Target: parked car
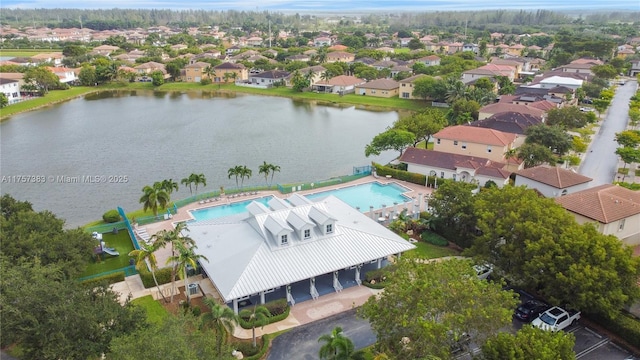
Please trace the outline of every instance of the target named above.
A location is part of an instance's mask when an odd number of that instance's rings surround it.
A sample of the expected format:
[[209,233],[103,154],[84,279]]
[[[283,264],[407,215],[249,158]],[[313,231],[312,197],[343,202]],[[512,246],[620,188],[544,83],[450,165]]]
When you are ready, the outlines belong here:
[[493,272],[493,266],[490,264],[483,264],[481,265],[474,265],[473,267],[476,272],[478,277],[480,280],[484,280],[488,278]]
[[590,99],[586,99],[586,98],[582,100],[582,103],[585,104],[591,104],[594,102]]
[[514,316],[518,319],[525,322],[530,322],[537,318],[540,314],[544,312],[550,308],[550,305],[544,302],[537,300],[533,299],[525,302],[518,306],[515,311]]
[[545,330],[556,332],[564,329],[574,324],[580,319],[581,315],[580,311],[566,310],[556,306],[549,309],[541,314],[539,317],[532,321],[532,326]]

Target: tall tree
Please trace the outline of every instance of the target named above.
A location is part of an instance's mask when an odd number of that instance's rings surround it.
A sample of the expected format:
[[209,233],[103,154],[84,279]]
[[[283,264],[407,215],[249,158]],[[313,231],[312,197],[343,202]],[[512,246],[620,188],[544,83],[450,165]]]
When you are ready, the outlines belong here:
[[511,319],[516,300],[512,291],[504,291],[501,284],[478,279],[469,261],[455,259],[434,263],[424,264],[404,255],[398,262],[392,280],[378,296],[369,298],[359,311],[360,315],[368,319],[377,337],[377,350],[399,359],[420,359],[429,355],[444,358],[450,358],[452,340],[456,340],[454,334],[468,334],[472,342],[481,346],[487,338],[498,333],[503,328],[511,324]]
[[178,191],[179,187],[178,188],[178,183],[174,181],[171,179],[164,179],[166,180],[162,180],[160,187],[166,192],[170,195],[175,191]]
[[127,335],[145,325],[145,315],[143,309],[133,306],[127,301],[124,306],[119,303],[118,296],[105,285],[86,287],[74,279],[68,279],[63,270],[63,265],[56,263],[44,265],[36,258],[23,258],[20,262],[1,256],[0,262],[0,328],[2,335],[0,341],[2,348],[18,343],[22,353],[21,358],[26,360],[95,359],[109,351],[111,342],[115,337]]
[[158,214],[158,208],[165,209],[170,200],[170,195],[162,188],[161,183],[157,182],[152,186],[145,186],[142,190],[143,194],[139,201],[139,202],[143,204],[143,210],[151,209],[156,217]]
[[431,108],[427,109],[409,116],[403,117],[396,121],[393,126],[394,128],[409,131],[415,135],[413,146],[416,146],[419,141],[425,141],[425,148],[432,135],[443,129],[447,124],[447,120],[443,112],[437,109]]
[[475,185],[470,183],[448,181],[439,186],[437,190],[432,194],[432,198],[429,204],[432,210],[432,216],[435,218],[434,223],[439,232],[446,232],[449,238],[455,239],[454,242],[460,246],[467,247],[470,245],[471,236],[475,226],[475,216],[473,210],[473,195],[472,190],[475,189]]
[[[188,186],[190,191],[190,194],[193,195],[193,191],[192,187],[193,183],[193,179],[192,176],[191,176],[181,179],[181,184],[185,186]],[[194,175],[193,173],[192,175]]]
[[571,136],[568,134],[561,128],[557,126],[548,126],[544,124],[531,126],[525,130],[526,138],[525,142],[531,144],[538,144],[546,147],[554,153],[561,156],[567,152],[571,148],[572,140]]
[[349,338],[344,335],[342,328],[338,326],[334,328],[330,334],[324,334],[319,337],[318,342],[323,343],[318,354],[320,359],[333,360],[337,360],[342,359],[346,360],[350,359],[354,351],[354,344]]
[[242,166],[241,167],[240,172],[239,174],[241,178],[241,187],[243,187],[244,178],[246,177],[248,181],[248,179],[252,176],[252,170],[250,169],[245,165],[244,165]]
[[409,146],[414,142],[416,135],[408,131],[399,129],[390,129],[375,136],[371,143],[366,145],[365,150],[365,156],[368,157],[371,155],[380,155],[381,151],[394,150],[399,151],[401,156],[404,149]]
[[[202,327],[212,329],[215,333],[219,351],[223,349],[223,344],[229,336],[233,334],[234,329],[238,322],[238,317],[231,308],[225,305],[217,303],[214,299],[210,297],[204,298],[204,304],[211,310],[202,316]],[[217,355],[220,356],[220,352]]]
[[[266,307],[262,306],[254,306],[252,311],[248,310],[248,315],[246,320],[249,325],[252,329],[252,344],[254,348],[257,346],[255,331],[255,327],[262,327],[268,323],[268,319],[271,315],[269,311]],[[242,316],[244,314],[239,314]]]
[[276,165],[268,163],[265,162],[267,161],[263,161],[263,164],[259,166],[259,174],[263,174],[265,179],[265,182],[269,188],[271,186],[268,179],[270,174],[273,177],[274,172],[278,171],[279,172],[280,171],[280,167]]
[[29,67],[27,71],[24,74],[24,82],[35,85],[40,91],[44,94],[48,93],[50,89],[58,88],[60,85],[59,77],[42,65],[36,67]]
[[204,174],[200,173],[201,174],[191,174],[190,177],[193,177],[193,182],[195,186],[195,193],[197,196],[198,190],[198,186],[201,185],[203,186],[201,187],[206,187],[206,178]]
[[170,301],[172,304],[176,291],[176,278],[178,274],[178,264],[172,259],[176,259],[180,256],[177,251],[178,247],[187,247],[195,246],[195,241],[190,237],[187,234],[189,230],[186,222],[180,222],[176,224],[174,229],[160,231],[154,242],[157,247],[161,248],[169,244],[171,245],[171,255],[166,264],[172,264],[172,272],[171,276],[172,288]]
[[526,143],[521,146],[518,149],[517,157],[523,160],[526,169],[528,168],[546,163],[554,163],[555,159],[551,150],[547,147],[543,145],[532,143]]

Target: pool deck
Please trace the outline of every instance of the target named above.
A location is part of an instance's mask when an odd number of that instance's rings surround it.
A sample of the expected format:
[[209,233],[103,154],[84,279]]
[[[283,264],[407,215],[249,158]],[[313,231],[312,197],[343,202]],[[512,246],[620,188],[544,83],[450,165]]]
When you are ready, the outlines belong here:
[[[293,193],[283,194],[277,191],[261,191],[255,195],[250,195],[240,196],[230,199],[223,197],[219,201],[201,204],[198,202],[192,203],[178,209],[178,213],[174,215],[171,219],[143,226],[150,236],[162,230],[170,230],[174,228],[174,223],[185,221],[192,220],[189,210],[193,210],[198,209],[255,199],[267,196],[275,196],[284,199],[288,198]],[[376,181],[382,184],[395,183],[409,189],[404,195],[417,198],[419,194],[425,195],[431,193],[433,189],[423,186],[391,178],[367,176],[360,179],[341,184],[324,187],[312,190],[302,191],[296,192],[303,195],[307,194],[327,191]],[[166,246],[155,253],[157,262],[160,267],[164,266],[171,255],[171,246]],[[421,206],[424,207],[424,201]],[[388,209],[393,208],[390,205]]]

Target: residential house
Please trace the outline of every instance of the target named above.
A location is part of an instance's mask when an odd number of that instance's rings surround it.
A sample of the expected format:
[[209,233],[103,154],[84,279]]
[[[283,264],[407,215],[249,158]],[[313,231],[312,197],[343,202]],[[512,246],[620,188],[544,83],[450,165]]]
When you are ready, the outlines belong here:
[[345,51],[349,48],[347,46],[339,44],[337,44],[329,47],[326,49],[330,52],[337,51]]
[[237,313],[245,306],[253,306],[277,299],[285,299],[291,305],[323,295],[341,291],[345,287],[360,285],[366,271],[378,269],[387,263],[387,258],[415,248],[412,244],[369,217],[333,196],[329,196],[314,202],[298,194],[293,194],[285,201],[278,198],[271,199],[266,206],[254,201],[247,206],[247,212],[222,218],[217,221],[196,222],[189,225],[189,235],[197,245],[198,253],[209,259],[200,263],[206,282],[210,281],[222,300]]
[[295,55],[292,55],[285,58],[285,60],[290,61],[296,61],[307,62],[311,60],[311,56],[303,54],[299,54]]
[[525,48],[526,48],[524,45],[520,44],[515,44],[510,46],[509,46],[507,50],[507,54],[513,56],[522,56],[522,53]]
[[462,77],[462,81],[466,84],[476,80],[480,78],[489,77],[506,76],[509,80],[513,81],[515,80],[516,70],[515,66],[503,65],[498,65],[490,63],[475,69],[464,71]]
[[412,76],[399,81],[399,97],[403,99],[416,99],[419,97],[414,97],[413,93],[415,80],[426,77],[426,74],[418,74],[413,76]]
[[379,97],[388,98],[398,96],[399,92],[399,84],[397,81],[390,79],[377,79],[363,84],[357,85],[355,89],[355,93],[359,95],[367,95],[375,97]]
[[385,69],[390,69],[398,65],[398,63],[394,61],[388,60],[382,60],[376,62],[371,65],[373,67],[377,70],[379,71]]
[[327,53],[326,58],[326,63],[342,62],[349,63],[354,61],[355,59],[355,55],[351,53],[340,51],[333,51],[335,52],[331,52]]
[[340,75],[327,80],[319,80],[311,87],[315,90],[321,92],[328,92],[342,95],[356,92],[355,91],[355,88],[366,83],[366,80],[351,76],[344,75]]
[[41,64],[42,63],[50,63],[54,65],[55,66],[61,66],[64,56],[61,52],[58,52],[54,53],[43,53],[32,56],[33,63]]
[[59,79],[61,83],[72,83],[78,80],[75,70],[70,68],[62,67],[47,67],[47,69],[55,74]]
[[508,150],[516,148],[524,143],[524,138],[519,138],[515,133],[507,133],[493,129],[473,126],[458,125],[446,127],[440,131],[433,135],[434,141],[434,145],[433,150],[443,152],[478,157],[486,158],[493,161],[500,162],[505,161],[505,154]]
[[640,245],[640,192],[627,189],[617,185],[605,184],[556,198],[557,202],[573,215],[578,223],[594,223],[600,233],[607,235],[613,235],[617,237],[625,244],[631,246]]
[[170,49],[174,51],[178,51],[183,50],[188,48],[188,46],[184,44],[175,44],[170,46]]
[[138,74],[135,81],[147,82],[151,82],[152,80],[150,76],[153,72],[158,71],[162,72],[165,78],[170,76],[166,71],[164,64],[150,61],[139,65],[134,68]]
[[258,74],[250,74],[249,79],[249,83],[262,86],[269,87],[273,86],[280,83],[286,84],[290,74],[288,71],[278,70],[271,70],[267,71],[264,71]]
[[430,56],[423,57],[416,60],[416,62],[420,62],[424,64],[426,66],[436,66],[440,65],[441,58],[435,55],[428,55]]
[[584,58],[580,58],[575,60],[568,64],[560,67],[557,69],[567,73],[580,73],[584,74],[593,75],[591,71],[591,67],[595,65],[603,65],[602,61],[595,59]]
[[515,186],[525,186],[529,188],[534,189],[546,197],[553,198],[563,196],[587,189],[589,188],[592,178],[587,177],[574,171],[555,166],[543,165],[533,167],[516,171]]
[[196,62],[185,66],[185,73],[183,81],[188,82],[199,82],[204,79],[208,79],[210,75],[206,74],[206,69],[211,66],[209,63],[201,62]]
[[512,104],[500,102],[487,105],[479,109],[479,115],[478,120],[482,120],[487,118],[495,114],[506,112],[516,112],[535,116],[543,120],[546,119],[546,112],[537,108],[531,106],[525,105]]
[[251,37],[246,40],[247,46],[255,47],[259,47],[263,46],[263,40],[262,38],[257,36],[252,36],[254,37]]
[[520,144],[524,141],[526,129],[532,126],[538,125],[543,123],[541,118],[528,114],[508,111],[506,112],[498,113],[482,120],[478,120],[465,125],[466,126],[470,126],[479,127],[496,130],[501,132],[514,134],[519,138],[523,138],[515,141]]
[[239,52],[243,49],[242,48],[236,45],[230,47],[225,50],[225,54],[228,56],[230,56]]
[[317,47],[330,46],[331,46],[332,42],[330,37],[316,37],[313,42],[313,46]]
[[391,54],[395,53],[395,49],[391,47],[388,47],[384,46],[376,49],[378,51],[385,53]]
[[500,188],[507,184],[511,172],[504,169],[504,164],[499,162],[494,162],[486,158],[416,148],[408,147],[398,160],[407,165],[407,171],[417,173],[442,179],[450,179],[469,183],[476,182],[480,185],[485,185],[488,181],[492,181]]
[[[237,64],[229,62],[225,62],[214,67],[215,72],[213,76],[213,82],[218,83],[222,82],[241,81],[245,81],[249,79],[248,69],[242,64]],[[230,74],[226,76],[225,74]]]
[[116,46],[106,45],[102,45],[96,47],[92,49],[91,54],[98,55],[108,56],[112,53],[118,50],[120,50],[120,48]]
[[568,77],[558,76],[552,76],[541,80],[535,85],[531,85],[531,87],[536,86],[548,89],[559,87],[564,87],[572,89],[570,90],[575,90],[581,87],[584,81],[582,80],[572,78]]
[[[320,65],[308,67],[297,70],[301,75],[308,78],[310,82],[310,87],[313,87],[317,82],[321,80],[323,75],[326,70],[327,69]],[[291,84],[292,77],[294,76],[295,72],[292,72],[287,79],[287,83]]]
[[471,43],[465,43],[464,45],[463,43],[462,50],[463,52],[468,51],[475,53],[477,55],[479,55],[479,47],[477,44]]
[[413,70],[411,67],[404,65],[399,65],[390,69],[390,77],[392,78],[396,78],[399,74],[404,73],[409,74],[409,75],[413,74]]
[[0,74],[0,92],[4,94],[8,101],[8,104],[12,104],[18,102],[22,100],[21,94],[21,90],[20,81],[16,79],[8,79],[2,76],[5,74]]
[[640,60],[633,60],[635,61],[631,61],[631,67],[629,71],[629,76],[634,77],[640,74]]

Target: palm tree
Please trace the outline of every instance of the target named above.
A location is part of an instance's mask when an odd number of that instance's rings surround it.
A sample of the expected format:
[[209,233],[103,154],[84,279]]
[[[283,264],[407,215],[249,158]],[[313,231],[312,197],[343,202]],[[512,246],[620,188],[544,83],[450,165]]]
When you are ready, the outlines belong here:
[[[321,80],[322,80],[326,83],[327,83],[330,78],[331,80],[331,75],[328,71],[324,71],[321,75]],[[325,84],[324,89],[324,91],[325,93],[328,87],[327,84]]]
[[510,164],[510,160],[517,155],[517,149],[515,148],[510,148],[503,154],[504,156],[507,160],[507,166],[509,167]]
[[227,83],[231,77],[231,73],[225,72],[223,76],[224,82]]
[[245,176],[247,179],[248,180],[252,175],[252,170],[248,168],[249,167],[243,165],[241,168],[240,174],[241,180],[241,187],[243,187],[243,183]]
[[190,190],[190,194],[193,195],[192,185],[193,183],[191,176],[190,177],[184,178],[181,180],[181,184],[185,186],[188,186]]
[[269,188],[272,184],[274,175],[276,172],[280,172],[281,169],[280,166],[271,164],[271,179],[269,184]]
[[263,161],[263,164],[259,166],[259,174],[264,174],[265,179],[265,183],[269,186],[268,179],[268,177],[271,172],[271,167],[274,165],[266,163],[266,161]]
[[254,306],[254,308],[247,320],[248,324],[252,327],[252,343],[254,348],[257,346],[256,341],[255,328],[258,326],[263,327],[268,321],[268,319],[271,315],[269,311],[266,307],[262,306]]
[[195,185],[195,193],[197,197],[197,195],[198,187],[201,183],[204,188],[206,185],[206,179],[205,175],[201,173],[202,174],[192,174],[191,173],[190,178],[193,177],[193,181]]
[[[158,250],[155,240],[151,246],[144,244],[142,245],[140,250],[133,250],[127,255],[134,258],[136,262],[136,268],[139,272],[145,265],[149,269],[152,275],[153,279],[158,291],[161,295],[165,303],[168,301],[160,289],[155,273],[157,269],[157,261],[154,253]],[[157,236],[155,233],[152,237],[152,239]]]
[[165,190],[161,188],[161,184],[157,182],[152,186],[145,186],[142,190],[144,194],[140,199],[139,202],[143,204],[143,210],[151,209],[157,218],[158,212],[158,207],[163,208],[168,204],[170,200],[170,196]]
[[206,67],[203,72],[209,79],[212,79],[212,75],[216,74],[215,73],[215,70],[213,66],[210,65]]
[[[171,250],[172,258],[177,256],[176,251],[178,244],[180,244],[186,247],[195,246],[194,240],[183,234],[189,231],[185,222],[181,222],[176,224],[175,228],[171,230],[163,230],[156,234],[156,238],[154,244],[159,249],[171,243]],[[175,293],[175,282],[178,269],[176,263],[172,268],[171,280],[172,284],[172,289],[170,302],[173,302],[173,298]],[[171,258],[167,260],[167,264],[173,263],[172,262]]]
[[465,84],[461,81],[457,79],[453,78],[449,78],[446,82],[446,102],[452,103],[456,100],[465,98],[466,92],[466,88]]
[[202,321],[203,327],[213,329],[216,335],[218,344],[218,355],[220,355],[223,343],[233,331],[238,322],[238,317],[230,307],[217,303],[213,298],[207,297],[203,301],[206,306],[210,308],[210,312],[203,314]]
[[242,166],[238,165],[229,169],[228,170],[228,177],[230,180],[232,176],[235,176],[236,185],[239,190],[239,187],[238,178],[241,174],[242,170]]
[[337,360],[345,359],[344,360],[350,359],[354,351],[354,346],[352,341],[343,334],[342,328],[338,326],[333,329],[331,333],[322,335],[318,340],[318,342],[324,342],[319,351],[319,355],[320,359]]
[[179,187],[178,188],[178,183],[176,182],[171,179],[166,179],[162,181],[160,187],[164,190],[170,195],[175,191],[178,191]]
[[190,304],[190,294],[188,290],[188,286],[187,269],[189,266],[196,270],[197,266],[197,262],[201,260],[208,260],[205,256],[196,254],[194,250],[198,247],[193,244],[189,246],[182,242],[176,243],[177,255],[172,256],[167,260],[174,263],[180,277],[184,282],[185,292],[187,296],[187,303]]

